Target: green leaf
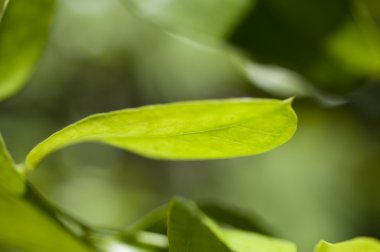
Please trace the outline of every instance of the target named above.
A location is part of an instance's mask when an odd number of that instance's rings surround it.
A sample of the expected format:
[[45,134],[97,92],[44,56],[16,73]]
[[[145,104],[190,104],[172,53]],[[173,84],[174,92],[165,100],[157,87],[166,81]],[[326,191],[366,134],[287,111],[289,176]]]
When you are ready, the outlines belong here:
[[268,252],[296,252],[297,250],[296,246],[292,243],[284,240],[275,238],[271,238],[258,234],[250,232],[235,230],[223,229],[224,236],[232,250],[238,252],[249,252],[253,251]]
[[176,103],[165,105],[157,105],[93,115],[67,127],[51,136],[34,148],[27,157],[26,162],[28,169],[33,169],[48,154],[68,145],[87,141],[100,142],[123,148],[150,158],[195,160],[200,159],[208,159],[227,158],[257,154],[270,150],[288,141],[295,132],[297,119],[295,114],[291,107],[291,100],[282,101],[269,99],[260,99],[243,98],[234,99],[199,101]]
[[45,44],[50,25],[51,19],[53,12],[55,0],[12,0],[9,4],[3,18],[0,28],[0,101],[14,94],[19,91],[30,77],[34,69],[38,59]]
[[252,6],[255,1],[249,0],[186,0],[147,0],[143,1],[137,0],[122,0],[132,12],[146,20],[172,30],[187,34],[200,34],[218,37],[224,36],[237,24],[248,9]]
[[205,252],[216,251],[221,252],[225,251],[246,252],[256,251],[265,252],[296,252],[296,246],[292,243],[281,239],[271,238],[258,234],[250,232],[237,230],[225,229],[221,228],[204,214],[193,202],[180,199],[175,199],[170,203],[168,214],[168,228],[169,250],[176,252],[183,252],[190,251]]
[[27,201],[13,196],[1,190],[0,191],[0,246],[19,249],[25,252],[68,252],[92,252],[94,251],[75,238],[53,219]]
[[169,206],[168,219],[168,228],[169,250],[172,252],[209,252],[213,251],[224,252],[232,252],[224,240],[223,233],[215,223],[200,211],[194,203],[180,199],[174,199]]
[[380,243],[378,240],[371,238],[364,237],[360,237],[347,241],[341,242],[336,244],[332,244],[325,241],[321,241],[316,247],[315,252],[380,252]]
[[6,148],[5,144],[1,135],[0,136],[0,190],[4,189],[5,190],[15,195],[19,195],[23,193],[25,189],[25,183],[24,178],[17,170],[16,166],[13,161]]

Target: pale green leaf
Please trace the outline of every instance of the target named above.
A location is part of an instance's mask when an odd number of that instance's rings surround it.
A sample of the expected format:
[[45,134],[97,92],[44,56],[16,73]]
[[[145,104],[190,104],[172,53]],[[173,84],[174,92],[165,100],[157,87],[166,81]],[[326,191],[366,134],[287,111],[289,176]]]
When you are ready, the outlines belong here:
[[247,10],[249,10],[255,1],[251,0],[179,0],[147,0],[143,1],[139,0],[122,0],[132,12],[146,20],[172,30],[187,34],[200,34],[219,37],[224,36],[238,23]]
[[249,232],[237,230],[233,230],[223,229],[224,236],[232,250],[238,252],[252,252],[256,251],[265,252],[296,252],[297,250],[296,246],[292,243],[281,239],[267,237],[256,233]]
[[13,196],[1,190],[0,191],[0,246],[18,249],[24,252],[81,252],[93,252],[94,250],[88,247],[65,230],[61,225],[39,209],[25,200]]
[[0,101],[19,91],[30,77],[34,69],[38,59],[45,44],[51,21],[55,0],[14,0],[9,2],[8,6],[0,26]]
[[88,141],[105,143],[129,150],[147,157],[165,159],[178,159],[189,160],[226,158],[251,155],[261,153],[272,149],[288,141],[295,132],[297,120],[296,115],[291,107],[291,100],[282,101],[270,99],[261,99],[241,98],[234,99],[199,101],[176,103],[161,105],[147,106],[135,109],[130,109],[94,115],[73,124],[54,134],[34,148],[27,157],[26,162],[28,168],[33,169],[48,154],[68,145]]
[[0,190],[5,190],[15,195],[19,195],[23,193],[25,188],[25,183],[24,178],[17,170],[16,166],[8,152],[6,148],[5,144],[1,135],[0,136]]
[[169,250],[172,252],[209,252],[213,251],[224,252],[232,252],[224,240],[223,234],[219,227],[210,219],[200,211],[194,203],[180,199],[177,199],[172,201],[169,207],[168,218],[168,228]]
[[327,241],[321,241],[316,247],[315,252],[380,252],[380,243],[378,240],[371,238],[364,237],[360,237],[354,239],[334,244],[326,242]]

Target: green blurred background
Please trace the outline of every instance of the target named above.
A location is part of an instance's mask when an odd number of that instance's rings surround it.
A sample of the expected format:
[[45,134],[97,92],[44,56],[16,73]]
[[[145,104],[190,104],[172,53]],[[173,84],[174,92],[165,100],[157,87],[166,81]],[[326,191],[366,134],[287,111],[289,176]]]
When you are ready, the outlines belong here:
[[[302,251],[309,251],[321,238],[333,242],[361,235],[380,237],[380,96],[380,3],[376,0],[351,1],[345,0],[311,0],[305,1],[259,0],[255,4],[248,2],[224,36],[230,45],[261,64],[274,65],[291,70],[303,77],[325,96],[343,99],[345,104],[338,106],[328,106],[311,98],[296,98],[294,106],[299,118],[298,132],[290,142],[273,151],[255,157],[203,162],[171,162],[150,160],[106,146],[95,144],[83,144],[65,149],[50,156],[30,178],[43,194],[67,211],[85,222],[97,226],[122,228],[177,194],[202,202],[219,202],[241,209],[270,226],[278,236],[294,241]],[[20,163],[32,147],[55,131],[90,114],[150,104],[187,100],[232,97],[278,97],[278,93],[265,91],[237,68],[226,49],[213,49],[144,21],[117,0],[63,0],[58,2],[52,28],[44,54],[30,83],[16,96],[0,104],[0,129],[13,156]],[[262,84],[272,76],[268,73]]]

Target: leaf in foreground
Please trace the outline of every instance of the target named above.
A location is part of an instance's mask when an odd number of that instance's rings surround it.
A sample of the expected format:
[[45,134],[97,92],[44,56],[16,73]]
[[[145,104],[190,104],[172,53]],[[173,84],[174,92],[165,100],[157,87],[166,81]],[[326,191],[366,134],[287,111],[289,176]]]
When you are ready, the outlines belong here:
[[100,142],[123,148],[150,158],[191,160],[227,158],[257,154],[270,150],[288,141],[292,136],[296,129],[297,120],[295,112],[291,109],[291,100],[282,101],[269,99],[260,99],[242,98],[238,99],[212,100],[176,103],[161,105],[147,106],[135,109],[129,109],[94,115],[75,123],[52,135],[33,149],[27,157],[26,162],[28,169],[34,169],[45,156],[61,148],[72,144],[89,141],[94,142]]
[[315,250],[315,252],[380,252],[380,243],[378,240],[371,238],[364,237],[360,237],[354,239],[334,244],[326,242],[327,241],[321,241],[317,246]]
[[0,136],[0,190],[4,190],[15,195],[19,195],[23,193],[25,188],[24,179],[22,176],[17,170],[16,166],[6,148],[5,144],[1,135]]
[[34,69],[38,59],[45,44],[53,12],[55,0],[18,0],[10,2],[4,15],[0,27],[0,101],[19,91],[30,77]]

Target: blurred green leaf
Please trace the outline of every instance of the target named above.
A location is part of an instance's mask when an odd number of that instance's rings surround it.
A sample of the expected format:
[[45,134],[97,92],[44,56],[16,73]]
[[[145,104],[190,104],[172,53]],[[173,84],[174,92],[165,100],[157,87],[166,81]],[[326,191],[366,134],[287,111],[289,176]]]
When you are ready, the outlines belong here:
[[4,12],[9,1],[10,0],[0,0],[0,24],[3,16],[3,14]]
[[0,28],[0,101],[19,91],[30,77],[34,69],[38,59],[45,44],[54,8],[55,0],[12,0],[9,4],[3,18]]
[[345,24],[326,41],[326,51],[343,66],[348,72],[352,72],[359,76],[363,75],[373,77],[380,77],[380,36],[379,29],[376,25],[374,18],[373,18],[367,5],[359,0],[354,2],[352,13],[352,19],[348,19]]
[[183,0],[179,1],[175,0],[148,0],[144,1],[136,0],[122,0],[131,11],[146,20],[164,27],[170,29],[186,34],[201,34],[209,36],[222,37],[228,34],[240,20],[245,13],[248,11],[255,1],[251,0],[210,0],[206,1],[202,0]]
[[8,152],[5,145],[4,140],[0,134],[0,190],[3,189],[14,195],[19,195],[23,193],[25,189],[25,183],[24,179],[20,173],[18,172],[15,164]]
[[380,243],[378,240],[371,238],[364,237],[360,237],[354,239],[334,244],[329,243],[325,241],[321,241],[316,247],[315,252],[380,252]]
[[175,199],[170,204],[168,212],[168,228],[169,250],[172,252],[208,252],[212,251],[225,252],[232,252],[224,240],[223,233],[215,223],[200,211],[194,203],[180,199]]
[[237,230],[232,230],[224,229],[223,231],[225,238],[232,249],[232,251],[243,252],[257,251],[264,252],[296,252],[297,250],[296,246],[292,243],[284,240],[274,238],[270,238],[262,235],[250,232],[243,231]]
[[257,154],[270,150],[288,141],[295,132],[297,121],[296,115],[291,106],[291,100],[279,101],[280,100],[242,98],[240,99],[212,100],[187,102],[148,106],[135,109],[129,109],[94,115],[73,124],[54,134],[33,149],[27,157],[26,162],[28,169],[34,169],[42,159],[50,153],[68,145],[88,141],[105,143],[132,151],[147,157],[165,159],[209,159],[235,157]]
[[19,249],[25,252],[68,252],[89,252],[93,251],[76,238],[69,234],[65,229],[49,216],[39,209],[34,206],[30,203],[22,199],[17,198],[1,190],[0,191],[0,246]]

